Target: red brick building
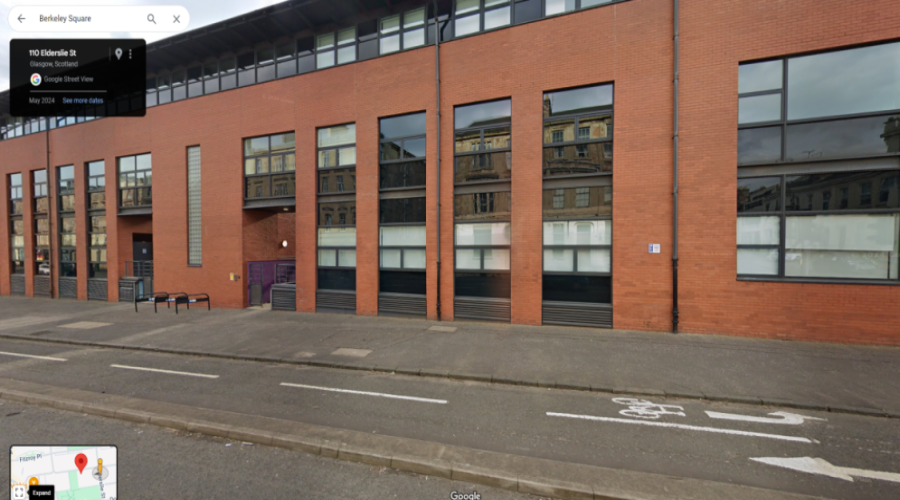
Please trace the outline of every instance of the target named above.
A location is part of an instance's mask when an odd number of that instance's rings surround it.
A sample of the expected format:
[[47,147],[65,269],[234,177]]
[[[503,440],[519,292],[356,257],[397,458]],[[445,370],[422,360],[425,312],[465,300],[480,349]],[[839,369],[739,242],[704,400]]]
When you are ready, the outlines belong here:
[[[234,308],[271,301],[275,309],[352,312],[361,315],[413,313],[433,319],[480,318],[523,324],[561,323],[665,331],[673,329],[673,243],[675,8],[672,0],[460,0],[432,2],[288,2],[149,45],[146,117],[24,119],[5,116],[0,123],[0,218],[9,228],[0,232],[0,293],[119,301],[142,273],[144,289],[210,294],[213,306]],[[678,327],[679,331],[876,344],[900,344],[900,281],[897,276],[900,193],[900,13],[889,0],[812,2],[681,0],[678,9]]]

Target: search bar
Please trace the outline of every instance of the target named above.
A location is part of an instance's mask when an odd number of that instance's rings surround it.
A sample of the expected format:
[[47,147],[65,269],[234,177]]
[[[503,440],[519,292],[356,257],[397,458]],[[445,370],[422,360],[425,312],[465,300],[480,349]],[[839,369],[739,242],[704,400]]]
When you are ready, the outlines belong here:
[[80,33],[97,32],[176,32],[185,30],[189,27],[190,15],[186,8],[179,6],[16,6],[11,9],[8,18],[9,24],[14,31],[27,32]]

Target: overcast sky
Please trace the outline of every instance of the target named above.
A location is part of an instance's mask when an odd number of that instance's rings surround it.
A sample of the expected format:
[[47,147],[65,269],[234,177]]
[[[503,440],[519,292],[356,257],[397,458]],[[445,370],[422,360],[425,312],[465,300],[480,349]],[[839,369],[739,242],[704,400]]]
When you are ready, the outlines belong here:
[[[37,5],[62,5],[66,6],[89,5],[93,6],[100,5],[181,5],[189,11],[191,22],[189,30],[210,24],[267,6],[278,3],[285,0],[82,0],[0,0],[0,91],[9,90],[9,41],[13,38],[125,38],[137,36],[127,32],[88,33],[84,35],[44,33],[23,33],[11,31],[7,20],[10,9],[15,6]],[[142,34],[148,44],[174,34]]]

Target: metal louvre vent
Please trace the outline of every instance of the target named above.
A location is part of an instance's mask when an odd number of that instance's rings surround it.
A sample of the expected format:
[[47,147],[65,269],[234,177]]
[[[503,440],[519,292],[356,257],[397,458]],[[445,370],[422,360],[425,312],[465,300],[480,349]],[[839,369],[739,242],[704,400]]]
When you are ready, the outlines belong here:
[[16,295],[25,295],[25,275],[12,274],[10,279],[11,285],[11,294]]
[[356,314],[356,295],[355,291],[319,290],[316,293],[316,308],[317,312],[327,312],[347,314]]
[[581,326],[607,328],[612,328],[612,306],[608,304],[601,304],[566,302],[558,302],[544,301],[542,309],[543,315],[543,324],[554,325]]
[[59,298],[77,298],[77,278],[71,278],[59,277]]
[[95,300],[108,301],[108,282],[104,279],[88,279],[88,300]]
[[293,284],[278,284],[271,287],[271,298],[272,310],[296,311],[296,286]]
[[202,265],[201,190],[201,155],[199,146],[187,147],[188,209],[188,243],[189,265]]
[[509,322],[511,317],[511,310],[510,299],[487,298],[471,297],[456,297],[454,300],[454,317],[461,319],[468,319]]
[[136,283],[135,281],[119,281],[119,302],[133,302],[134,298]]
[[51,282],[49,276],[34,276],[34,296],[51,297]]
[[426,303],[426,295],[391,293],[379,293],[379,314],[400,315],[411,315],[424,316],[427,314]]

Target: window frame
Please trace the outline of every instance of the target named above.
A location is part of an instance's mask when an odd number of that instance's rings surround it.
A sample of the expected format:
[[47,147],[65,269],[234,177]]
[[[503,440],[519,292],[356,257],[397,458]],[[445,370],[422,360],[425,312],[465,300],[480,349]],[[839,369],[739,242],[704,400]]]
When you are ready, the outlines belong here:
[[[242,161],[241,165],[243,177],[242,195],[245,207],[249,202],[267,200],[282,200],[296,198],[296,173],[297,169],[296,142],[296,131],[285,131],[278,133],[242,138],[241,142],[242,150]],[[266,177],[269,189],[269,196],[247,197],[247,179]],[[273,177],[293,173],[294,194],[274,195],[274,186]],[[276,152],[272,152],[272,137],[286,134],[294,134],[295,147],[291,149]],[[247,155],[244,145],[249,140],[267,138],[267,153]],[[268,166],[268,172],[262,173],[247,174],[246,168],[247,160],[254,159],[266,158]],[[283,168],[280,172],[272,172],[272,161],[273,157],[281,157]],[[294,155],[294,170],[287,170],[286,159],[290,155]]]
[[[509,244],[497,245],[458,245],[456,225],[500,224],[509,224],[510,230],[510,239],[512,239],[512,223],[510,219],[491,220],[472,220],[454,221],[453,228],[453,267],[454,275],[461,273],[466,274],[492,273],[503,274],[511,274],[512,262],[512,256],[511,252],[512,240]],[[510,251],[510,268],[505,270],[493,269],[484,269],[485,257],[485,250],[494,250],[497,249]],[[480,250],[480,269],[462,269],[458,268],[457,250]]]
[[[107,279],[108,275],[107,260],[99,261],[93,259],[94,249],[101,249],[105,256],[108,246],[108,230],[104,230],[102,233],[93,231],[94,227],[92,222],[93,217],[105,217],[107,225],[106,212],[107,202],[105,194],[106,187],[105,178],[105,160],[90,161],[85,163],[85,174],[87,181],[85,187],[87,195],[86,203],[87,231],[87,241],[85,242],[88,250],[87,258],[88,264],[88,279]],[[93,208],[91,203],[92,193],[104,193],[104,208]],[[91,175],[91,165],[98,165],[102,167],[102,173],[97,175]],[[94,235],[100,235],[104,236],[104,245],[94,245]],[[94,187],[92,180],[100,178],[103,179],[102,186]],[[105,276],[97,278],[93,276],[100,268],[103,265],[103,272]]]
[[[152,153],[147,152],[138,154],[116,157],[117,187],[117,200],[119,212],[137,209],[152,209],[152,186],[153,181],[152,158]],[[122,170],[121,161],[126,158],[134,158],[135,164],[135,170],[132,172],[136,175],[140,172],[151,172],[150,183],[138,186],[135,180],[135,185],[122,187]],[[133,190],[136,195],[139,189],[147,189],[149,194],[150,203],[146,204],[125,206],[122,205],[123,196],[123,192],[129,190]],[[145,155],[150,156],[151,162],[149,169],[143,169],[139,170],[137,166],[137,157]],[[137,204],[136,196],[134,201]]]
[[[900,285],[900,272],[897,279],[881,279],[825,277],[794,277],[786,275],[786,226],[788,217],[801,217],[859,215],[900,215],[900,208],[843,209],[829,210],[787,210],[787,190],[786,178],[791,176],[862,172],[872,173],[883,172],[896,172],[900,177],[900,169],[895,168],[875,168],[849,172],[836,172],[824,170],[814,170],[780,171],[776,173],[759,173],[755,172],[751,175],[738,175],[738,182],[742,179],[771,178],[780,177],[779,209],[770,211],[752,212],[737,212],[737,218],[779,217],[779,244],[736,244],[735,261],[737,265],[737,249],[773,249],[779,251],[778,274],[738,274],[736,269],[736,281],[761,281],[807,283],[850,284]],[[831,197],[830,202],[836,201]]]
[[[75,170],[74,165],[56,166],[57,200],[58,240],[59,250],[59,277],[77,277],[77,260],[63,260],[67,250],[71,250],[71,255],[77,255],[77,232],[74,227],[71,233],[64,231],[65,227],[64,219],[71,219],[73,224],[77,224],[75,214],[76,210],[74,206],[76,194],[75,187]],[[70,189],[64,185],[63,172],[65,168],[70,168],[72,172],[71,181],[72,185]],[[73,205],[72,210],[64,210],[63,198],[67,196],[71,196],[73,200]],[[74,266],[75,272],[72,276],[67,276],[63,268],[68,265]],[[75,245],[64,245],[65,237],[70,236],[75,239]]]
[[[453,161],[454,187],[485,184],[511,183],[512,170],[511,157],[513,139],[512,110],[507,121],[497,122],[475,127],[456,128],[454,123],[453,135],[453,148],[454,152]],[[458,165],[459,158],[471,156],[478,157],[487,157],[490,164],[491,155],[497,153],[509,153],[507,168],[510,172],[510,176],[506,178],[468,181],[457,181]],[[508,146],[504,148],[485,148],[485,130],[508,128],[509,132]],[[472,151],[456,151],[457,135],[461,133],[469,133],[479,131],[479,149]],[[467,107],[503,101],[511,101],[510,97],[503,98],[480,102],[468,103],[454,106],[454,122],[456,118],[457,109]]]
[[801,162],[816,162],[850,160],[858,160],[870,158],[887,158],[900,156],[900,152],[876,154],[868,154],[860,156],[831,156],[824,158],[809,158],[797,160],[787,160],[787,134],[789,126],[850,120],[860,118],[867,118],[895,116],[900,116],[900,109],[826,116],[788,120],[788,104],[789,64],[792,59],[814,55],[837,52],[880,45],[900,43],[895,40],[888,42],[880,42],[854,46],[834,48],[814,52],[740,62],[737,67],[780,60],[782,64],[781,88],[760,91],[737,93],[738,107],[742,98],[770,95],[781,95],[781,119],[742,124],[738,121],[737,125],[738,134],[743,130],[770,128],[778,127],[780,135],[780,157],[775,160],[765,160],[750,162],[740,162],[739,156],[736,161],[738,167],[743,167],[791,164]]
[[[542,143],[542,176],[544,180],[572,178],[594,176],[611,176],[614,170],[615,88],[615,82],[606,82],[577,87],[558,89],[543,92],[542,98],[554,93],[585,89],[596,87],[611,86],[612,104],[598,106],[594,111],[560,114],[542,118],[542,127],[541,131]],[[577,158],[581,158],[579,147],[591,144],[604,144],[600,147],[605,161],[607,154],[607,149],[612,149],[614,153],[610,154],[610,171],[604,171],[556,175],[547,175],[543,172],[546,167],[544,161],[546,149],[553,149],[553,159],[565,159],[565,148],[570,147],[575,148]],[[608,115],[610,121],[607,137],[596,139],[579,139],[580,121],[586,118],[606,117]],[[544,142],[545,130],[548,124],[572,119],[574,139],[569,141],[553,141],[552,138],[556,131],[551,132],[551,142]],[[609,143],[609,148],[605,144]]]
[[[25,237],[23,195],[24,197],[23,173],[16,173],[8,174],[7,179],[9,191],[9,217],[7,231],[9,236],[10,254],[9,258],[11,275],[24,275],[27,258],[25,251]],[[21,227],[21,234],[16,234],[14,229],[17,221]],[[17,213],[13,208],[18,200],[20,209]],[[15,245],[16,237],[20,237],[21,246]],[[17,253],[21,257],[21,261],[16,259]],[[18,183],[13,182],[16,177],[18,179]]]

